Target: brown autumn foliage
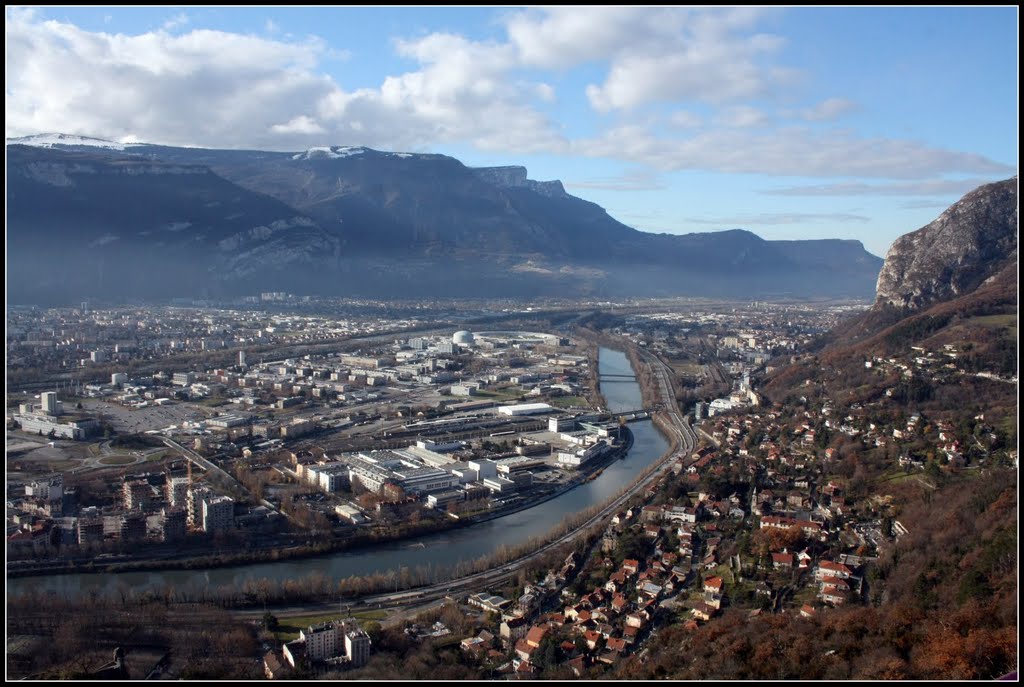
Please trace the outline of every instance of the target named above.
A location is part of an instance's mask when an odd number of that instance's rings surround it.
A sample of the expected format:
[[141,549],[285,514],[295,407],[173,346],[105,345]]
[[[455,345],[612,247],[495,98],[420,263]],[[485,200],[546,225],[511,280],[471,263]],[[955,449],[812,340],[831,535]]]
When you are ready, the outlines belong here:
[[896,494],[903,507],[899,520],[911,531],[881,557],[876,573],[869,574],[869,583],[884,588],[878,606],[851,606],[821,610],[814,619],[803,618],[792,608],[784,614],[750,617],[747,609],[734,608],[691,633],[676,624],[656,636],[645,663],[630,658],[617,669],[615,677],[633,679],[991,679],[1017,669],[1016,589],[1016,475],[1007,471],[992,471],[986,474],[956,478],[935,492],[919,485]]

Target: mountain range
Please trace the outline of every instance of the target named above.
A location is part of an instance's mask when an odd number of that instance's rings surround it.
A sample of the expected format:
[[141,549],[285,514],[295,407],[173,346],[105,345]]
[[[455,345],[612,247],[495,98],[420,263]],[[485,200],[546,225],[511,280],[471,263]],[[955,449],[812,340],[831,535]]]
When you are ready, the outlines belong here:
[[94,297],[103,299],[235,296],[270,291],[290,291],[298,294],[398,297],[439,296],[588,296],[871,297],[882,262],[855,240],[767,241],[744,229],[679,235],[643,233],[616,221],[600,206],[568,194],[560,181],[531,181],[524,166],[472,168],[449,156],[378,151],[363,147],[331,146],[290,153],[123,144],[62,134],[7,139],[8,301],[60,304]]

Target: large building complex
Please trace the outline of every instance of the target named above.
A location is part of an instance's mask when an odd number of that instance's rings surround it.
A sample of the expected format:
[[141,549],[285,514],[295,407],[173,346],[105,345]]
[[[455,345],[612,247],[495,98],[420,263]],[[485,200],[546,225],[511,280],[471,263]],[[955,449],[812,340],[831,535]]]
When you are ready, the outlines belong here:
[[86,419],[62,423],[53,418],[40,415],[21,415],[15,414],[13,419],[20,424],[22,431],[33,433],[38,433],[48,437],[52,431],[52,437],[79,440],[83,440],[99,431],[99,424],[96,420]]
[[361,667],[367,663],[370,655],[371,641],[366,633],[358,626],[354,619],[319,623],[300,631],[298,639],[284,645],[283,652],[285,660],[294,668],[300,661],[300,656],[304,656],[309,661],[315,663],[345,663],[353,667]]

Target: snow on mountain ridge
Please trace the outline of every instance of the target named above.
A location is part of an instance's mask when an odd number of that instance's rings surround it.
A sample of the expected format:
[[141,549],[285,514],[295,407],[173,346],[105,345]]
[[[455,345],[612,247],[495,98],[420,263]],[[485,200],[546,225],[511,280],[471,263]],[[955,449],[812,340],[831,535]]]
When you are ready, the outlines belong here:
[[130,147],[137,147],[147,145],[142,143],[121,143],[104,139],[59,133],[47,133],[6,139],[6,145],[16,144],[47,148],[51,148],[55,146],[90,146],[122,151]]
[[317,158],[341,159],[362,154],[368,150],[366,148],[357,146],[321,146],[319,147],[313,147],[292,156],[292,160],[307,160]]

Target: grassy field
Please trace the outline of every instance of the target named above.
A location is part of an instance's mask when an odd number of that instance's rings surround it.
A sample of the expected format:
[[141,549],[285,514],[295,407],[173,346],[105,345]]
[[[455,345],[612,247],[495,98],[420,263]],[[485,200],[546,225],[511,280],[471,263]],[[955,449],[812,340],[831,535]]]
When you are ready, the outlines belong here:
[[72,459],[66,459],[64,460],[52,460],[38,461],[30,460],[24,461],[26,466],[30,466],[32,470],[40,470],[46,472],[60,472],[67,471],[81,466],[81,461]]
[[725,583],[732,585],[736,582],[735,576],[731,568],[726,564],[720,564],[714,571],[714,575],[722,578]]
[[107,456],[99,459],[99,463],[106,465],[126,465],[134,463],[136,459],[130,456],[124,456],[115,455],[111,456]]
[[967,320],[967,323],[974,324],[979,324],[996,327],[1016,327],[1017,323],[1017,316],[1014,314],[1003,314],[999,315],[989,315],[973,317]]
[[589,407],[589,404],[586,398],[582,396],[560,396],[549,399],[550,405],[560,408],[579,407]]
[[673,362],[671,367],[677,375],[693,378],[700,378],[703,376],[704,366],[699,364],[678,362]]
[[922,473],[920,470],[913,470],[907,473],[902,466],[896,466],[885,472],[876,479],[876,483],[891,482],[895,483],[903,480],[910,479]]
[[197,405],[209,408],[215,408],[231,404],[229,400],[224,398],[214,398],[206,398],[191,402]]
[[478,390],[474,397],[470,397],[469,400],[476,397],[492,399],[500,401],[508,401],[517,399],[524,393],[520,390],[503,389],[501,390]]

